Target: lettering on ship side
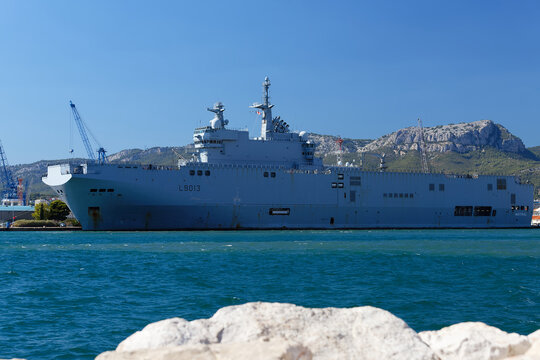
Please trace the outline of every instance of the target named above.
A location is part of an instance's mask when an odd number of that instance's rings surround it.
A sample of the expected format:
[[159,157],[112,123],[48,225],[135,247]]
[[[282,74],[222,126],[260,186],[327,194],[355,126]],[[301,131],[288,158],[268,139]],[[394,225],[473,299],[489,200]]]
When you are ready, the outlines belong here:
[[184,185],[179,185],[178,188],[180,192],[200,192],[201,190],[201,189],[200,185],[190,185],[186,184]]

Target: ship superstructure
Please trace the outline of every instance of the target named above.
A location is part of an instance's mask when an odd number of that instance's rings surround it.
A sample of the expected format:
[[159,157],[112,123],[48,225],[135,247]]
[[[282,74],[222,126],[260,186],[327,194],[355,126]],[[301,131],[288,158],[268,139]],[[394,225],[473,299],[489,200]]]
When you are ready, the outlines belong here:
[[267,77],[263,83],[263,100],[251,106],[262,113],[261,135],[250,139],[248,131],[228,129],[223,104],[218,102],[209,110],[214,116],[209,125],[195,129],[193,139],[197,155],[196,160],[171,168],[138,165],[90,163],[73,166],[66,164],[50,166],[43,181],[54,189],[69,206],[85,230],[236,229],[329,229],[352,228],[474,228],[529,227],[532,218],[533,187],[512,176],[478,176],[376,171],[365,171],[358,167],[326,166],[314,154],[314,146],[304,133],[290,132],[288,124],[279,117],[273,117],[269,96],[270,81]]

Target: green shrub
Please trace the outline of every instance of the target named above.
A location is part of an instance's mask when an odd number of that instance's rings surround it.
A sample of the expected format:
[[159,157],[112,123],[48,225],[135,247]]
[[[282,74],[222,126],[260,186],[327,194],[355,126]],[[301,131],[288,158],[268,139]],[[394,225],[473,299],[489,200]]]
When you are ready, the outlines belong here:
[[51,202],[49,206],[49,214],[48,219],[61,221],[65,220],[70,213],[70,211],[68,207],[63,201],[59,200],[56,200]]
[[53,221],[49,220],[17,220],[11,225],[14,227],[58,227],[58,224]]
[[44,203],[41,203],[35,206],[35,210],[32,216],[35,220],[45,220],[48,218],[49,214],[49,210],[48,205]]
[[68,218],[70,219],[67,219],[63,222],[67,225],[65,226],[74,227],[80,227],[81,225],[79,221],[77,219],[73,218]]

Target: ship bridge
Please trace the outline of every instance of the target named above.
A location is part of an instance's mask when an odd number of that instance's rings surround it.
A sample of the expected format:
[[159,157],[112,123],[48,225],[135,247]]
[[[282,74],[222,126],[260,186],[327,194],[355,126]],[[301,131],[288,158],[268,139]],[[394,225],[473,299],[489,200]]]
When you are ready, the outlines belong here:
[[322,160],[314,157],[314,144],[310,142],[304,132],[299,133],[289,132],[289,125],[278,116],[272,118],[272,109],[274,105],[269,103],[269,91],[270,82],[267,76],[263,84],[263,102],[252,104],[252,108],[259,109],[262,113],[261,137],[250,139],[248,130],[235,130],[226,128],[229,122],[224,117],[225,106],[220,102],[216,103],[213,108],[206,109],[214,114],[209,126],[196,128],[193,135],[193,140],[198,153],[198,161],[203,163],[256,164],[280,165],[293,168],[306,167],[322,167]]

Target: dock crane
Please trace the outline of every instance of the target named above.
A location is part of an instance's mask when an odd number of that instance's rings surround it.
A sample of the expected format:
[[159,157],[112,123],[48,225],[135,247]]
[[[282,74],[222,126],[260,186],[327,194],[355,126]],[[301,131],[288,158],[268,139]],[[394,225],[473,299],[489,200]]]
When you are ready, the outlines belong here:
[[19,188],[17,184],[14,180],[10,169],[9,168],[9,164],[6,157],[4,149],[0,141],[0,177],[3,184],[4,188],[2,192],[2,199],[18,199]]
[[[94,161],[96,161],[100,164],[106,163],[106,151],[99,143],[88,128],[82,119],[74,103],[70,100],[70,106],[81,137],[89,158]],[[97,151],[98,155],[97,160],[91,145],[87,133],[87,129],[90,134],[96,143],[99,147]]]

